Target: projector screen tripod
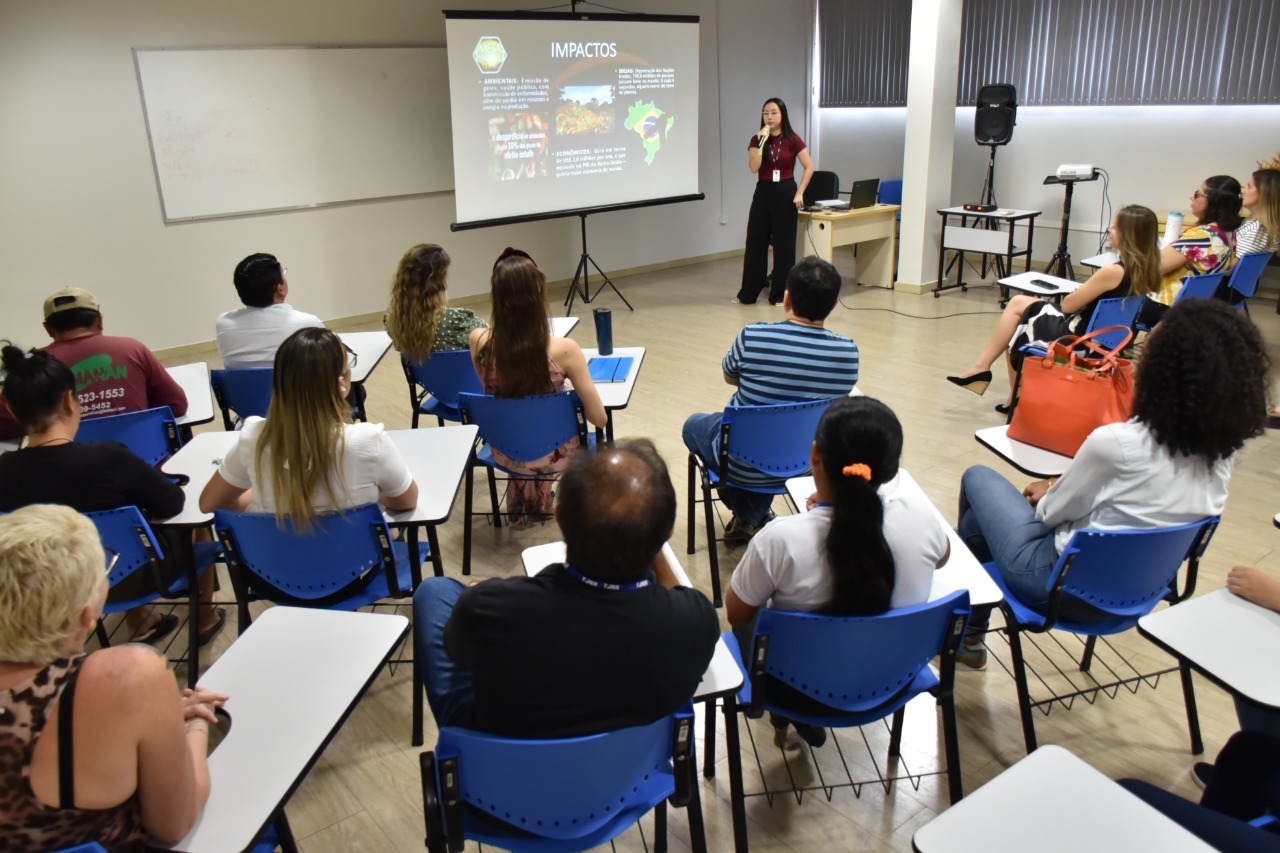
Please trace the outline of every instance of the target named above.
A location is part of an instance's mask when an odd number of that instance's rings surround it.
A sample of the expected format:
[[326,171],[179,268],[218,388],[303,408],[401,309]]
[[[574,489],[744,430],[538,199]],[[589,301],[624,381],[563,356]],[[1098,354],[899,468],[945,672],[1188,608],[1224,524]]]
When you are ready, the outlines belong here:
[[1060,178],[1055,175],[1044,178],[1044,185],[1061,184],[1065,186],[1064,204],[1060,232],[1060,242],[1045,271],[1049,274],[1074,281],[1076,280],[1068,246],[1068,239],[1071,209],[1074,186],[1078,181],[1097,180],[1097,172],[1093,177],[1083,178]]
[[[580,296],[583,304],[589,304],[597,298],[606,286],[612,289],[622,300],[629,310],[635,311],[631,304],[590,255],[587,248],[586,229],[586,221],[587,213],[578,213],[581,225],[582,254],[565,302],[567,316],[571,313],[574,300]],[[595,269],[604,280],[593,296],[590,292],[588,264]]]

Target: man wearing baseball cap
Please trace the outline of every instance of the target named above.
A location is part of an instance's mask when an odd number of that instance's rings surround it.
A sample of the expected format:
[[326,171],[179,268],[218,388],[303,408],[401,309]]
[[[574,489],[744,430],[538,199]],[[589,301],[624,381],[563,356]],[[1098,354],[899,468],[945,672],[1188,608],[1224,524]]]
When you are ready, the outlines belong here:
[[[76,394],[84,418],[117,414],[168,405],[176,417],[187,411],[186,394],[146,346],[133,338],[103,335],[103,319],[98,301],[89,291],[68,286],[54,292],[44,302],[44,327],[54,341],[44,349],[72,369],[76,382]],[[0,438],[16,437],[23,433],[5,406],[0,406]]]

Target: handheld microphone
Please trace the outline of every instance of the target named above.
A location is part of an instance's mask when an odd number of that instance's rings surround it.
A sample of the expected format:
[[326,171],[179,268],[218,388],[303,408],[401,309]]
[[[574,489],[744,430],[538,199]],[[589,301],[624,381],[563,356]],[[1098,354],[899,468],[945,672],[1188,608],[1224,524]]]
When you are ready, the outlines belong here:
[[762,133],[758,134],[759,138],[759,144],[758,149],[762,155],[770,135],[767,126]]

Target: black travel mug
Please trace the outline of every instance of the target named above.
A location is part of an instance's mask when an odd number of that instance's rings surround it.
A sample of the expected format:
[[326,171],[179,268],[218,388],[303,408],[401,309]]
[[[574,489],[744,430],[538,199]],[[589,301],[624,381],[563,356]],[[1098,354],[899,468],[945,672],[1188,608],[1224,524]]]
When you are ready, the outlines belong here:
[[598,355],[605,356],[611,355],[613,351],[612,324],[611,310],[607,308],[595,308],[593,311],[597,340]]

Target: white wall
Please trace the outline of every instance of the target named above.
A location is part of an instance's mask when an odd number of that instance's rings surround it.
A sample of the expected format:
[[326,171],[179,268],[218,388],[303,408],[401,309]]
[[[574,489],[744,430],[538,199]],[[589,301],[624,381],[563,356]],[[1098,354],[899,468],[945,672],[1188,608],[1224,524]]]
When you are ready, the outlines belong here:
[[[1021,107],[1011,143],[998,149],[996,161],[996,197],[1001,206],[1043,210],[1034,239],[1034,258],[1047,261],[1057,247],[1064,194],[1063,186],[1042,184],[1062,163],[1090,163],[1108,170],[1112,178],[1109,193],[1113,209],[1132,202],[1158,210],[1187,210],[1189,196],[1207,176],[1227,173],[1245,182],[1258,160],[1271,158],[1280,148],[1280,106]],[[901,177],[906,110],[898,108],[869,109],[821,109],[818,118],[822,142],[820,167],[839,172],[843,187],[862,177]],[[952,201],[957,204],[979,200],[987,166],[988,149],[974,144],[974,108],[957,108]],[[1078,183],[1073,198],[1069,249],[1075,262],[1096,252],[1104,183]]]
[[[4,298],[0,334],[28,346],[45,342],[39,306],[50,290],[67,285],[86,286],[101,299],[110,331],[139,337],[155,349],[211,339],[215,315],[238,304],[229,278],[236,261],[253,251],[272,251],[290,267],[291,301],[300,308],[331,319],[385,308],[387,283],[401,252],[416,241],[440,242],[454,258],[450,287],[455,296],[485,292],[490,263],[505,244],[527,247],[553,280],[571,277],[581,249],[576,218],[452,234],[453,196],[448,193],[319,209],[167,226],[162,222],[131,53],[133,47],[308,45],[444,45],[443,6],[509,8],[511,3],[313,0],[220,0],[216,3],[176,3],[169,0],[54,0],[40,3],[0,2],[0,287]],[[644,12],[694,14],[702,16],[700,172],[705,201],[596,216],[588,220],[591,255],[608,271],[740,248],[751,189],[744,153],[763,98],[778,93],[794,105],[793,119],[802,118],[811,11],[779,16],[766,0],[663,0],[644,4]]]

